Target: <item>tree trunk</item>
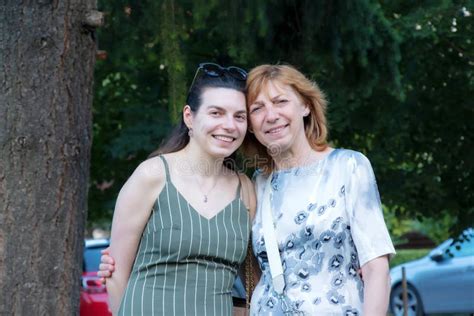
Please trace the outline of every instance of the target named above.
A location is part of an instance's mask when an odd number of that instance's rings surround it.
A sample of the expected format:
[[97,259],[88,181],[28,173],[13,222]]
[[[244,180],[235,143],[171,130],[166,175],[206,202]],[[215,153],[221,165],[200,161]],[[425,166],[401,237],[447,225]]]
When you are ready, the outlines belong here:
[[82,25],[86,15],[96,6],[95,0],[2,0],[0,6],[0,202],[0,315],[78,315],[80,279],[82,268],[83,232],[85,222],[91,139],[91,114],[93,69],[95,61],[94,34]]

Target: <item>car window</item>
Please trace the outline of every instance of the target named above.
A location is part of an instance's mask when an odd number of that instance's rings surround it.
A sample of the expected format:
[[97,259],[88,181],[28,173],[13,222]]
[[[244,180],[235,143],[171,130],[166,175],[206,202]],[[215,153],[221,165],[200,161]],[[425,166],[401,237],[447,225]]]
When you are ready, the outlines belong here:
[[474,238],[473,234],[465,233],[462,235],[457,239],[446,249],[446,253],[448,257],[459,257],[474,256]]
[[100,260],[101,254],[101,250],[105,249],[107,247],[94,247],[92,248],[86,248],[84,252],[84,266],[83,268],[85,272],[98,271],[99,269]]

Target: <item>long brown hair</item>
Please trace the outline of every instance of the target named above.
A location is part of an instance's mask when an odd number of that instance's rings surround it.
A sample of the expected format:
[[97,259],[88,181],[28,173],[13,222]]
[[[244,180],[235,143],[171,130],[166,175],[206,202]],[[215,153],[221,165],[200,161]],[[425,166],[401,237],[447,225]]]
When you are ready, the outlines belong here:
[[[310,109],[310,115],[304,118],[305,134],[311,147],[315,150],[321,151],[327,148],[327,137],[328,131],[326,118],[325,114],[327,106],[327,102],[325,96],[316,83],[306,78],[303,74],[293,67],[289,65],[271,65],[265,64],[253,68],[249,73],[247,79],[247,110],[262,91],[267,88],[268,82],[277,82],[291,87],[300,98],[305,105]],[[255,166],[266,171],[274,170],[273,160],[265,146],[260,143],[252,133],[247,132],[243,145],[242,150],[246,156],[252,158]]]

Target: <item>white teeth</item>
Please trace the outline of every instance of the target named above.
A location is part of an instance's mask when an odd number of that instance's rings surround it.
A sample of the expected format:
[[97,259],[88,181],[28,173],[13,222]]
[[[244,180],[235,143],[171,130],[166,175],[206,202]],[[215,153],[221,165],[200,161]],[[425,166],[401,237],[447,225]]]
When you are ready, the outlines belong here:
[[274,129],[269,130],[268,133],[276,133],[280,132],[284,127],[285,129],[285,126],[284,126]]
[[217,135],[214,136],[214,137],[220,140],[228,142],[232,142],[234,139],[235,138],[225,136]]

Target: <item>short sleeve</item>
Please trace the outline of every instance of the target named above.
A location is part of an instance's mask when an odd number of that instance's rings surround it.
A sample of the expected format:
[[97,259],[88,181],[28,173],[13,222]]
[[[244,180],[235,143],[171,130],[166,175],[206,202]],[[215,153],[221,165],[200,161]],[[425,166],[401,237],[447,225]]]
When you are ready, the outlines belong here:
[[388,255],[393,256],[395,251],[384,220],[380,198],[373,169],[368,159],[361,153],[354,152],[348,160],[349,177],[346,189],[346,202],[350,225],[351,234],[358,253],[360,266],[362,266],[369,261],[383,255]]

